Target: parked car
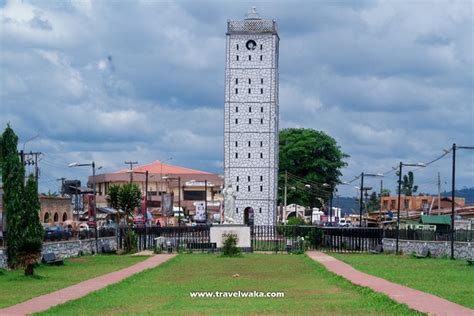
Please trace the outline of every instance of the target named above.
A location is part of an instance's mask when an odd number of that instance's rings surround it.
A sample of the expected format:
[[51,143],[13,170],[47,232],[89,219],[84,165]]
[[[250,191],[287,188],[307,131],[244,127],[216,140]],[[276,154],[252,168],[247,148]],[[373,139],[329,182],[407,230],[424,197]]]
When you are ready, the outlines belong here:
[[59,226],[55,226],[51,227],[47,227],[45,230],[44,237],[45,242],[46,241],[65,240],[69,240],[71,233],[68,231]]

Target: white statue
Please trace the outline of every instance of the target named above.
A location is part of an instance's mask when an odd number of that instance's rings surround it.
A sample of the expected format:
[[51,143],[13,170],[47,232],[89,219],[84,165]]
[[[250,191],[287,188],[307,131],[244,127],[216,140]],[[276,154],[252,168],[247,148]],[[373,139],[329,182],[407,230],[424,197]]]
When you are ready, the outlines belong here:
[[236,193],[232,187],[231,185],[227,185],[227,186],[222,192],[224,196],[224,224],[234,224],[235,222],[234,216],[235,206]]

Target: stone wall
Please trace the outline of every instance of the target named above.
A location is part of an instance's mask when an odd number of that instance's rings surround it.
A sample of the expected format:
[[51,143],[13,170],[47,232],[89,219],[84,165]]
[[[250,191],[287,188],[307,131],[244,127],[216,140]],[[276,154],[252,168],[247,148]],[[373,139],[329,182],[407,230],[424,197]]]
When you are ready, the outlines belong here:
[[[44,243],[43,246],[42,254],[53,252],[59,258],[63,258],[73,257],[81,255],[90,254],[95,253],[95,239],[87,239],[83,240],[75,240],[56,242],[52,242]],[[108,244],[111,250],[116,250],[117,248],[116,237],[108,237],[104,238],[98,238],[98,248],[100,253],[104,245]],[[6,249],[0,249],[0,268],[6,269],[7,264]]]
[[[431,256],[435,257],[439,257],[446,256],[450,257],[451,253],[451,245],[450,241],[428,241],[406,240],[399,240],[399,250],[404,254],[421,253],[424,246],[428,247]],[[456,259],[466,259],[474,257],[474,242],[455,242],[454,255]],[[383,246],[384,252],[395,252],[396,248],[396,239],[384,238],[383,241]]]

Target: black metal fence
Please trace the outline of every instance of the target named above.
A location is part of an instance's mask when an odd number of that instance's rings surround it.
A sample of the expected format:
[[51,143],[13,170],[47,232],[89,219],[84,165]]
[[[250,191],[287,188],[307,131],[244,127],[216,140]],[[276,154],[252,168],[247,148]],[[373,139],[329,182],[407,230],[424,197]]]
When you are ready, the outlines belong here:
[[[434,241],[451,241],[451,230],[443,231],[438,231],[414,229],[400,229],[399,235],[399,239],[404,240],[411,240]],[[469,242],[473,241],[474,231],[470,230],[456,230],[454,234],[454,240],[458,242]],[[397,229],[386,229],[384,232],[384,238],[397,238]]]
[[324,250],[340,252],[365,252],[375,248],[379,244],[381,244],[383,236],[383,230],[376,228],[348,228],[328,227],[306,226],[254,226],[251,230],[251,235],[252,249],[255,251],[285,251],[320,250]]

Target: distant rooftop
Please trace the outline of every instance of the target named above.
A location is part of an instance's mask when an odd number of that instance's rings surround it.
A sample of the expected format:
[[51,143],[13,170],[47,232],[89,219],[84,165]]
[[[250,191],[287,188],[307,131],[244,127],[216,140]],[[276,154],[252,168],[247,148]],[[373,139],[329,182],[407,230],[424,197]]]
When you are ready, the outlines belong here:
[[[152,163],[134,168],[133,169],[134,172],[144,172],[148,171],[151,174],[179,174],[210,174],[209,172],[201,171],[173,165],[163,163],[157,160]],[[129,172],[128,168],[117,172],[118,173],[127,173]]]
[[245,19],[236,21],[229,20],[227,34],[254,33],[268,33],[277,34],[278,32],[277,25],[275,21],[271,20],[263,20],[260,16],[255,7],[251,7],[253,8],[245,15]]

